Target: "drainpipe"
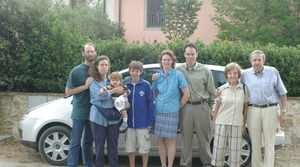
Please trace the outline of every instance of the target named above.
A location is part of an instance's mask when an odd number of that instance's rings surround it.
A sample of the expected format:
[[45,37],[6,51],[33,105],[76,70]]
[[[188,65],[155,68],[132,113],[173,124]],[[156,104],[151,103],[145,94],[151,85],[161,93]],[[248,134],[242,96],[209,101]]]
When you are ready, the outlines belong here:
[[118,11],[119,12],[118,15],[119,15],[118,18],[118,22],[119,26],[121,26],[121,22],[122,18],[121,20],[122,14],[121,15],[122,9],[122,0],[119,0]]
[[103,11],[106,16],[106,0],[103,0]]

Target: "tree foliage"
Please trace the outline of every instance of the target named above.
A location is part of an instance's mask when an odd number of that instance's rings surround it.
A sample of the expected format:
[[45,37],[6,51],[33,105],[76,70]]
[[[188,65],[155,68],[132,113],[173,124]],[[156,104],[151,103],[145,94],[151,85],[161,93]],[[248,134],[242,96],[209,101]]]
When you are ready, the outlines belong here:
[[72,67],[82,61],[81,48],[84,43],[90,40],[110,39],[114,37],[120,37],[117,30],[118,28],[109,22],[105,15],[100,15],[97,9],[80,8],[76,9],[72,9],[67,6],[52,6],[51,1],[39,0],[0,0],[0,67],[0,90],[12,90],[19,91],[23,90],[46,91],[50,91],[61,90],[64,86],[65,79]]
[[290,45],[295,46],[300,44],[300,0],[213,0],[213,3],[216,9],[216,14],[215,21],[219,28],[219,38],[227,40],[234,41],[238,40],[250,42],[259,42],[263,44],[272,43],[279,45]]
[[198,20],[197,13],[200,9],[201,5],[201,1],[195,0],[164,0],[163,3],[163,7],[162,5],[163,10],[164,20],[161,29],[168,39],[174,41],[179,40],[183,40],[187,38],[191,35],[192,35],[198,24]]

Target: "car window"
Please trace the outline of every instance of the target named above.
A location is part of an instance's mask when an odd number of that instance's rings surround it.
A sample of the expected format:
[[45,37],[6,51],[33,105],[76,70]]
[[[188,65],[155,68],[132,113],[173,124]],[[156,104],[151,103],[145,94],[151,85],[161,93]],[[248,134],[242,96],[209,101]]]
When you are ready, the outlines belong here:
[[151,84],[152,82],[152,75],[160,70],[158,69],[160,68],[146,68],[148,69],[144,69],[144,71],[142,75],[142,78],[150,82]]
[[[212,74],[214,79],[215,85],[216,87],[220,87],[222,85],[226,83],[226,80],[224,76],[224,72],[222,71],[212,70]],[[159,71],[159,68],[148,68],[144,69],[144,70],[141,76],[141,78],[142,78],[150,82],[151,83],[152,81],[151,76],[152,78],[152,74],[155,73]],[[121,75],[123,75],[123,79],[124,83],[127,83],[129,79],[130,75],[129,77],[129,72],[126,72]]]
[[212,70],[212,74],[214,79],[215,85],[216,87],[220,87],[222,85],[226,83],[226,79],[225,78],[224,73],[225,72],[221,71]]
[[[152,74],[158,72],[159,68],[146,68],[145,70],[144,68],[143,74],[142,72],[141,78],[146,80],[150,82],[151,83],[152,83],[152,79],[150,78],[152,78]],[[127,83],[130,77],[130,76],[129,72],[124,72],[126,73],[122,73],[123,78],[123,82],[126,83]]]

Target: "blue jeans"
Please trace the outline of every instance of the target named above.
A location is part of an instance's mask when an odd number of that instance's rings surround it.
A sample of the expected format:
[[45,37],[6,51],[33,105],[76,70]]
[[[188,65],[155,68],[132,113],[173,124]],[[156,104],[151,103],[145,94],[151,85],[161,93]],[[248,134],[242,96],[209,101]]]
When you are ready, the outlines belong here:
[[95,138],[96,161],[96,167],[104,167],[104,156],[105,142],[107,142],[108,156],[109,163],[109,167],[117,167],[119,166],[118,161],[118,146],[119,128],[120,124],[119,123],[107,126],[107,127],[102,126],[95,123],[91,122],[91,124],[94,140]]
[[71,141],[70,148],[68,156],[68,161],[67,163],[69,167],[77,167],[79,162],[80,150],[82,150],[83,160],[84,163],[86,167],[92,167],[92,163],[93,152],[92,154],[93,139],[91,131],[90,122],[89,120],[85,120],[73,119],[73,125],[71,133]]

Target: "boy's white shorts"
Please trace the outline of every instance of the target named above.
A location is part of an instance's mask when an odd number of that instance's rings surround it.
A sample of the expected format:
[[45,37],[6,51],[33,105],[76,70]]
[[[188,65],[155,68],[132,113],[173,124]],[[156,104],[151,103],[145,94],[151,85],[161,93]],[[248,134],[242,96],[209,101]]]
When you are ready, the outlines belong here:
[[149,131],[147,128],[143,129],[137,129],[129,128],[127,129],[126,140],[126,152],[131,153],[136,152],[136,148],[138,148],[138,152],[141,154],[145,154],[149,153],[151,145],[151,141]]

